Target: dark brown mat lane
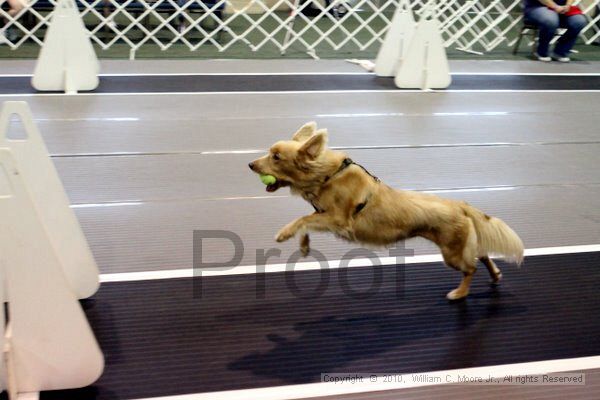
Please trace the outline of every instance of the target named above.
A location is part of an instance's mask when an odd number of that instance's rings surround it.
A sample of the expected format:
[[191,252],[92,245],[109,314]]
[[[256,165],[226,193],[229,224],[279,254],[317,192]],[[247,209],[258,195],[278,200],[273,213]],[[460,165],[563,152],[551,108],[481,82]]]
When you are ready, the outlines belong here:
[[[392,78],[383,78],[368,74],[364,75],[341,75],[329,74],[327,75],[189,75],[163,76],[159,75],[131,76],[100,76],[100,86],[93,92],[102,93],[148,93],[181,92],[244,92],[250,91],[269,92],[276,91],[379,90],[399,90],[395,86]],[[600,75],[491,75],[453,75],[450,89],[458,90],[600,90]],[[0,77],[0,94],[23,94],[36,92],[31,86],[30,77]]]
[[[332,270],[328,274],[318,271],[204,278],[201,283],[202,297],[195,297],[192,279],[181,279],[103,284],[97,296],[85,302],[86,312],[106,356],[106,372],[94,386],[86,389],[42,394],[42,399],[127,399],[314,382],[325,372],[371,372],[404,373],[600,355],[600,303],[597,298],[600,281],[600,253],[567,255],[530,257],[522,268],[503,266],[505,281],[499,289],[489,287],[484,267],[476,275],[471,296],[465,301],[448,304],[443,295],[458,283],[459,275],[438,264]],[[371,296],[357,296],[356,292],[369,290],[375,277],[382,281]],[[310,295],[316,287],[329,279],[320,296]]]

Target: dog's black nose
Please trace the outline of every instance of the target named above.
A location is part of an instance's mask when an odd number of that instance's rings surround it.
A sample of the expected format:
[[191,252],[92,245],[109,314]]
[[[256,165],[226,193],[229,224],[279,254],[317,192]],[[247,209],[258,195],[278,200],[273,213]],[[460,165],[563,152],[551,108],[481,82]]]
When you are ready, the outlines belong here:
[[254,170],[254,165],[251,161],[248,165],[251,170]]

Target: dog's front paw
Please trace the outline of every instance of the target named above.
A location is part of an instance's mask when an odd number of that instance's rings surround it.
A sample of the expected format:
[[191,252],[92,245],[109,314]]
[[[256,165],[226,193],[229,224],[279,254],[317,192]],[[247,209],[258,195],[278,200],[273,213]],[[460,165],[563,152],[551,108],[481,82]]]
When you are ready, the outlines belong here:
[[274,239],[278,242],[283,242],[288,240],[293,237],[295,233],[292,228],[288,225],[280,230]]

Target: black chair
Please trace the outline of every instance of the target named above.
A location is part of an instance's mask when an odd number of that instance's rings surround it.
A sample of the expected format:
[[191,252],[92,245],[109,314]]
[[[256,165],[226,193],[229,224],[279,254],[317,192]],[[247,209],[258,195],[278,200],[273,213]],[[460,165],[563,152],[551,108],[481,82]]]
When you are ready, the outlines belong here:
[[538,36],[538,26],[528,21],[524,21],[521,27],[517,40],[513,49],[513,55],[516,55],[523,37],[527,35],[531,35],[535,45],[530,48],[533,55],[536,49],[536,45]]

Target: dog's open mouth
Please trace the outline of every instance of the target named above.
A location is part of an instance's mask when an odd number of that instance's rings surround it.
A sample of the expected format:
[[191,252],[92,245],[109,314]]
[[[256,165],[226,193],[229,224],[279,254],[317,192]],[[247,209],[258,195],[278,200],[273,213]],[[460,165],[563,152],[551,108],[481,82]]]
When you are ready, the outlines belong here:
[[274,192],[280,188],[281,187],[287,186],[290,184],[286,182],[281,180],[276,180],[275,183],[267,185],[266,187],[266,191],[269,192]]

